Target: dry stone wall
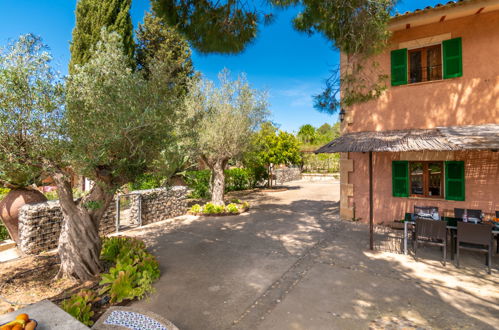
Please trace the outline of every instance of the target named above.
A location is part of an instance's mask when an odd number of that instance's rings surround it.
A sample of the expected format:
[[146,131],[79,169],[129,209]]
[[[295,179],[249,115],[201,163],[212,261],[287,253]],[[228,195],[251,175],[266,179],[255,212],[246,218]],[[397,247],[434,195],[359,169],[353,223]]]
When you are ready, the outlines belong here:
[[279,168],[275,170],[274,171],[275,179],[277,184],[280,185],[285,184],[283,183],[291,181],[300,180],[301,178],[301,169],[298,167],[288,167],[284,168]]
[[[49,201],[41,203],[24,205],[20,210],[19,216],[20,250],[26,254],[37,254],[41,252],[53,249],[57,247],[63,219],[62,211],[58,201]],[[101,221],[100,234],[105,235],[111,233],[115,227],[115,203],[111,203],[104,216]]]
[[131,224],[132,223],[138,224],[140,215],[142,219],[142,225],[148,224],[164,220],[185,214],[187,207],[186,194],[187,196],[187,187],[179,186],[175,186],[170,188],[160,188],[147,190],[135,191],[131,193],[131,204],[129,216]]
[[[63,218],[62,212],[58,201],[50,201],[42,203],[25,205],[20,210],[19,222],[20,242],[20,250],[26,254],[37,254],[57,247]],[[131,197],[130,220],[137,219],[140,213],[142,217],[142,225],[163,220],[185,214],[187,207],[186,197],[187,191],[187,187],[179,187],[153,189],[149,190],[134,191]],[[116,202],[112,201],[101,222],[100,229],[100,234],[103,235],[109,234],[115,230],[116,210]]]

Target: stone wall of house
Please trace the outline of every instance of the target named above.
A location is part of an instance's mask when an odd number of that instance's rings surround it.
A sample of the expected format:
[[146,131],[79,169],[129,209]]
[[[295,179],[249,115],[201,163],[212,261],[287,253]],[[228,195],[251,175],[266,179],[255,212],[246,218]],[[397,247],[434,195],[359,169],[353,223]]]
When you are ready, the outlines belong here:
[[[63,217],[62,212],[58,201],[49,201],[42,203],[25,205],[20,210],[19,222],[20,242],[20,250],[26,254],[37,254],[41,252],[57,248]],[[187,203],[185,197],[187,193],[187,187],[179,187],[153,189],[149,190],[134,191],[131,196],[131,205],[129,213],[130,223],[138,223],[138,217],[141,213],[143,225],[163,220],[180,215],[185,214],[187,207]],[[111,233],[116,229],[115,225],[116,217],[116,202],[112,201],[101,222],[100,229],[100,234],[105,235]]]
[[141,216],[143,225],[152,223],[185,214],[187,207],[186,194],[187,196],[187,187],[181,186],[176,186],[169,188],[160,188],[147,190],[135,191],[131,193],[131,205],[129,213],[129,223],[138,224],[139,220],[139,211]]
[[279,168],[274,170],[275,179],[277,185],[283,184],[286,182],[297,180],[301,180],[301,169],[298,167],[287,167],[285,168]]
[[[58,200],[40,203],[24,205],[20,210],[19,219],[19,226],[20,244],[19,249],[26,254],[36,254],[53,249],[57,247],[62,224],[63,216]],[[101,222],[100,229],[100,234],[105,235],[111,233],[115,228],[115,204],[113,201],[108,208]]]

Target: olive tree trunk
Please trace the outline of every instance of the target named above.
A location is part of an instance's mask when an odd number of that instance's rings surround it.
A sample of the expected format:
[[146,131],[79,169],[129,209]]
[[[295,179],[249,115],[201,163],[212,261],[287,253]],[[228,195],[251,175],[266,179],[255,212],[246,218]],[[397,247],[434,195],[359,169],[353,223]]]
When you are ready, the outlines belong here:
[[57,278],[63,277],[76,278],[82,280],[87,280],[91,279],[100,273],[101,269],[100,261],[101,241],[99,235],[99,227],[101,219],[113,198],[113,193],[103,188],[99,184],[95,184],[90,193],[79,201],[74,201],[73,197],[71,184],[69,180],[61,174],[55,174],[54,179],[58,187],[58,194],[63,216],[63,222],[60,235],[58,248],[61,264]]
[[212,173],[211,182],[211,202],[216,205],[224,205],[224,199],[225,179],[225,175],[224,171],[228,161],[224,159],[220,159],[208,164],[210,168]]

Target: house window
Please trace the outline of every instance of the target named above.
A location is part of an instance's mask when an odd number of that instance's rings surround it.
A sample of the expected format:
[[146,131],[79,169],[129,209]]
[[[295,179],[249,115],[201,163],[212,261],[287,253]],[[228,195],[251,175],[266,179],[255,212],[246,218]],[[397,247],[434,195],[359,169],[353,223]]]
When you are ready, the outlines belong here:
[[409,190],[411,196],[442,198],[443,196],[443,184],[444,180],[443,171],[443,162],[409,162],[409,177],[410,185]]
[[441,44],[433,46],[415,49],[408,51],[409,63],[409,83],[415,83],[442,79],[442,61]]

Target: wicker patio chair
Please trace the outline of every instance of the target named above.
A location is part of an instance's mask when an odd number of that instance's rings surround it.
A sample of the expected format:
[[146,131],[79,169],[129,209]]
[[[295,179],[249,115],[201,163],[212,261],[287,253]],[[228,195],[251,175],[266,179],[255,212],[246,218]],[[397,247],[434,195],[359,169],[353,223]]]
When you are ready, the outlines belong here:
[[417,254],[418,244],[426,244],[436,246],[440,246],[443,251],[443,265],[446,266],[447,240],[447,230],[445,221],[438,221],[420,218],[419,217],[416,221],[414,243],[414,256],[417,261]]
[[492,226],[485,224],[478,224],[459,222],[457,224],[457,254],[456,259],[458,268],[460,265],[460,250],[462,249],[487,253],[486,264],[488,267],[488,274],[491,274],[492,251],[493,241]]

